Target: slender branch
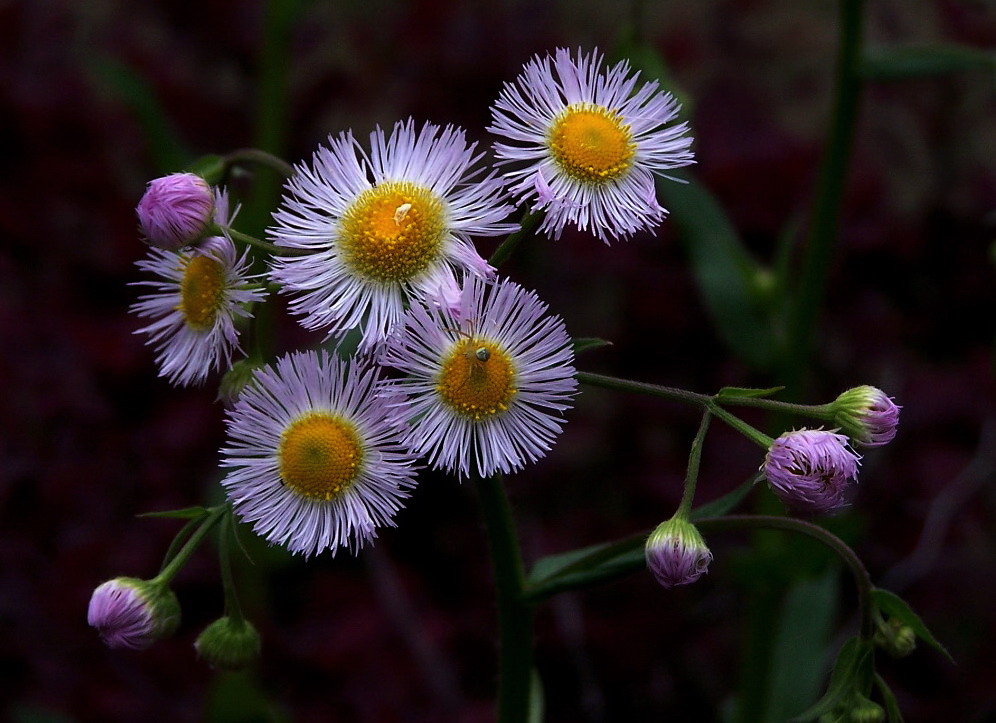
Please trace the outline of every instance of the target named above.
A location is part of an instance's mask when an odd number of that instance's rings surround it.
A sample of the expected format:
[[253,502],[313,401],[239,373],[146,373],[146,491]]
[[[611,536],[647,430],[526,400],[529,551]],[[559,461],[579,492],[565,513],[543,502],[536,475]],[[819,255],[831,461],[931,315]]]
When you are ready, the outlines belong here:
[[681,389],[622,379],[614,377],[586,372],[577,372],[577,378],[580,383],[614,390],[646,394],[656,396],[705,408],[709,405],[711,398],[707,395],[697,393]]
[[219,233],[230,236],[232,239],[264,251],[272,255],[279,256],[305,256],[310,254],[310,252],[302,249],[294,249],[278,246],[267,241],[259,239],[255,237],[237,230],[231,227],[226,226],[224,227],[216,227]]
[[706,407],[713,413],[713,415],[741,433],[749,439],[765,449],[769,448],[774,440],[770,437],[746,422],[718,406],[711,398]]
[[221,518],[228,508],[226,504],[210,508],[210,512],[201,525],[190,537],[183,547],[150,583],[168,585],[178,572],[186,563],[191,554],[195,551],[209,531]]
[[805,416],[828,421],[833,419],[832,404],[814,405],[809,405],[786,402],[771,399],[744,397],[716,397],[716,403],[730,406],[753,407],[778,412],[794,413]]
[[515,526],[509,502],[500,476],[481,478],[474,476],[485,523],[495,580],[500,632],[498,716],[499,723],[520,723],[527,720],[533,664],[532,659],[533,609],[523,598],[525,579]]
[[687,516],[690,511],[694,498],[700,466],[702,448],[711,417],[711,411],[707,408],[703,414],[700,425],[691,447],[684,485],[683,496],[675,516]]
[[223,157],[226,174],[232,166],[253,163],[264,165],[286,178],[290,178],[294,173],[293,167],[288,163],[275,155],[259,149],[251,148],[244,148],[231,152]]
[[488,261],[491,266],[497,268],[507,260],[526,237],[530,235],[532,231],[538,224],[542,217],[542,212],[526,212],[521,221],[519,230],[509,235],[496,249],[491,256]]
[[225,614],[238,624],[243,621],[243,611],[239,600],[232,570],[231,555],[231,543],[234,537],[234,519],[230,508],[226,504],[226,514],[223,516],[219,530],[219,564],[221,571],[225,605]]

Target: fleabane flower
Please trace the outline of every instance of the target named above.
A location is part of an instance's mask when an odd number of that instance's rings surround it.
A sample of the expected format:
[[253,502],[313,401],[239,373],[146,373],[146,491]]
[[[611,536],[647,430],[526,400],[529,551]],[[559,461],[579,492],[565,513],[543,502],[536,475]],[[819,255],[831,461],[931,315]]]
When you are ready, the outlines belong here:
[[[255,278],[249,274],[248,250],[239,256],[232,241],[225,237],[209,237],[196,248],[177,252],[151,249],[149,257],[136,263],[140,270],[156,275],[159,280],[136,282],[136,286],[150,288],[152,293],[142,295],[130,310],[142,318],[151,319],[151,323],[136,331],[148,336],[147,344],[155,345],[160,374],[174,384],[184,386],[203,382],[210,373],[230,363],[233,350],[239,348],[236,320],[252,317],[247,305],[265,299],[265,292],[254,285]],[[226,216],[227,200],[225,194],[219,192],[217,202]]]
[[175,173],[151,181],[136,208],[136,213],[143,238],[152,246],[172,251],[196,243],[209,231],[215,210],[215,195],[210,185],[200,176],[190,173]]
[[120,577],[102,583],[93,591],[88,610],[88,624],[96,629],[105,643],[112,648],[139,650],[147,648],[154,642],[175,632],[180,620],[180,607],[175,595],[164,585],[129,577]]
[[687,123],[673,124],[680,107],[670,93],[658,91],[658,82],[639,83],[639,74],[632,72],[626,60],[604,69],[602,56],[597,50],[587,55],[579,51],[574,59],[566,49],[557,49],[553,56],[537,56],[527,63],[515,82],[506,84],[492,110],[492,125],[487,129],[504,140],[493,145],[500,164],[511,166],[504,174],[510,181],[512,195],[546,213],[540,229],[556,238],[568,224],[589,231],[607,243],[659,225],[667,213],[657,202],[654,175],[694,163]]
[[222,482],[237,514],[265,539],[305,556],[346,546],[354,552],[376,536],[377,527],[394,525],[393,519],[415,482],[414,456],[401,445],[400,399],[388,383],[378,378],[377,370],[355,360],[347,362],[321,351],[290,354],[256,373],[252,384],[246,386],[227,418],[228,446],[222,449],[222,466],[229,470]]
[[379,127],[370,136],[370,152],[368,156],[349,131],[329,140],[329,147],[320,147],[309,165],[297,166],[268,234],[278,246],[309,252],[304,255],[275,257],[271,277],[293,296],[290,307],[305,328],[327,330],[334,338],[363,325],[362,349],[369,350],[381,344],[402,316],[407,301],[455,283],[454,272],[491,278],[495,272],[476,251],[470,237],[508,234],[519,226],[502,222],[514,208],[507,204],[503,181],[492,174],[482,178],[483,169],[474,169],[481,156],[466,141],[463,130],[450,126],[443,128],[427,123],[417,132],[413,120],[396,124],[389,138]]
[[645,557],[647,565],[659,584],[666,588],[693,583],[707,571],[713,556],[695,525],[682,517],[675,516],[659,525],[650,535],[645,544]]
[[482,477],[514,471],[545,456],[563,427],[562,412],[571,407],[576,384],[572,345],[561,318],[548,314],[548,306],[533,293],[508,280],[488,282],[469,276],[461,292],[458,306],[435,302],[413,304],[400,329],[388,346],[383,362],[409,375],[398,384],[410,397],[412,418],[417,420],[404,440],[416,453],[428,455],[431,466],[467,476],[472,469]]
[[834,424],[851,437],[857,444],[867,447],[876,447],[885,445],[894,439],[898,427],[900,407],[883,391],[873,386],[863,385],[848,390],[839,395],[831,406],[834,417]]
[[822,513],[833,511],[847,504],[847,494],[852,483],[856,482],[860,457],[850,447],[846,435],[820,429],[802,429],[784,433],[771,444],[762,467],[763,472],[773,490],[787,505],[803,512]]

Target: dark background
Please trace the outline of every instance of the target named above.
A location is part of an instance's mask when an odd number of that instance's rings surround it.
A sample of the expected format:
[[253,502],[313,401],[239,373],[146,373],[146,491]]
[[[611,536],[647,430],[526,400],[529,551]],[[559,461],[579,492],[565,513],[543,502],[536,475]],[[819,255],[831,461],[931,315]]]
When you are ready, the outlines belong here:
[[[136,297],[134,262],[144,254],[132,211],[148,180],[204,154],[257,144],[263,4],[230,1],[160,2],[0,2],[0,668],[0,716],[19,721],[255,720],[342,721],[489,720],[495,684],[495,607],[473,487],[427,474],[397,524],[358,558],[322,556],[309,564],[254,545],[256,564],[242,570],[248,606],[264,637],[264,659],[251,675],[219,676],[195,659],[192,642],[222,608],[214,559],[203,549],[176,581],[186,619],[177,636],[139,654],[108,651],[84,620],[92,587],[118,574],[152,577],[178,523],[135,519],[138,512],[197,504],[216,497],[223,411],[211,388],[175,390],[162,381],[127,309]],[[905,406],[896,442],[867,455],[854,509],[832,523],[854,543],[876,581],[906,596],[959,661],[954,667],[923,645],[907,660],[879,662],[910,721],[992,720],[996,710],[994,539],[993,264],[996,193],[994,77],[991,71],[868,86],[864,99],[808,401],[823,402],[856,383],[878,384]],[[564,46],[613,50],[630,23],[630,5],[620,2],[388,2],[301,4],[291,35],[283,126],[275,127],[291,161],[305,160],[327,135],[351,127],[360,136],[405,117],[461,125],[485,145],[490,102],[533,54]],[[837,3],[775,0],[675,1],[647,7],[638,29],[664,59],[690,110],[699,178],[717,196],[754,254],[769,260],[784,229],[805,218],[828,119]],[[645,573],[543,605],[538,613],[538,658],[550,720],[719,720],[739,690],[752,592],[776,575],[738,535],[716,535],[711,573],[693,587],[665,592]],[[579,360],[581,368],[705,391],[727,384],[769,385],[779,380],[734,358],[715,333],[671,223],[658,233],[608,247],[583,234],[530,242],[506,271],[547,300],[576,336],[601,336],[616,344]],[[509,480],[527,560],[647,529],[669,516],[677,502],[696,413],[669,402],[595,391],[583,393],[551,457]],[[996,7],[990,2],[874,0],[867,7],[867,45],[946,40],[991,49],[996,45]],[[761,461],[760,451],[716,423],[706,445],[699,500],[711,499],[740,483]],[[855,625],[853,588],[842,573],[799,545],[816,563],[791,570],[791,579],[828,585],[830,645],[807,655],[829,655]],[[314,341],[284,316],[279,338],[282,349]]]

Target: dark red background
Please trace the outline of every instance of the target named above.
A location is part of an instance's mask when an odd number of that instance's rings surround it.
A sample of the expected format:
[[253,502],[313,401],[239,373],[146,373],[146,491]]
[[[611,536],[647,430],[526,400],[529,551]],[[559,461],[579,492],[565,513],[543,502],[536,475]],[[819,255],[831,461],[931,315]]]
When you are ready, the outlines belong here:
[[[204,550],[176,582],[186,619],[177,636],[140,655],[107,651],[84,620],[92,587],[115,574],[152,576],[178,524],[134,518],[137,512],[196,504],[215,493],[223,414],[210,389],[174,390],[161,380],[128,312],[141,245],[132,210],[157,166],[139,116],[109,79],[104,61],[123,63],[148,80],[180,137],[194,153],[224,152],[252,143],[262,11],[255,2],[142,3],[47,1],[0,4],[0,460],[0,715],[21,721],[242,720],[238,704],[254,708],[241,680],[219,678],[194,658],[193,639],[221,611],[214,562]],[[810,401],[826,401],[850,385],[877,383],[905,405],[899,437],[890,447],[868,454],[854,511],[858,548],[875,579],[907,596],[959,661],[956,668],[922,646],[910,659],[880,663],[910,721],[989,720],[994,702],[994,561],[993,266],[996,124],[992,75],[981,73],[871,86],[864,98]],[[248,603],[265,639],[262,664],[253,678],[276,710],[297,720],[489,720],[495,673],[495,613],[484,540],[471,486],[427,475],[399,523],[358,559],[322,557],[308,565],[275,552],[246,573]],[[293,34],[287,111],[290,161],[306,158],[326,135],[351,127],[360,135],[404,117],[461,124],[485,144],[490,101],[531,55],[560,45],[611,48],[628,10],[624,3],[426,3],[306,4]],[[754,253],[769,259],[781,230],[805,214],[826,127],[835,32],[835,3],[730,0],[651,7],[643,28],[692,106],[698,175],[723,203]],[[736,560],[745,539],[725,536],[710,541],[717,557],[708,577],[692,588],[665,592],[645,573],[588,593],[563,596],[539,609],[538,667],[546,685],[548,720],[713,720],[737,687],[744,595]],[[682,252],[666,223],[657,237],[607,246],[580,234],[533,242],[507,268],[522,284],[537,289],[576,335],[608,337],[616,345],[580,361],[588,369],[697,389],[778,382],[734,360],[712,329]],[[677,500],[695,413],[660,400],[585,392],[551,457],[510,480],[527,559],[647,529],[669,515]],[[986,3],[874,1],[868,5],[868,45],[948,39],[990,49],[996,44],[996,12]],[[761,462],[758,450],[718,425],[707,442],[700,499],[716,497],[746,477]],[[852,624],[853,592],[844,584],[837,630]],[[312,340],[286,321],[281,339],[286,346]],[[921,551],[913,555],[931,513],[938,517]]]

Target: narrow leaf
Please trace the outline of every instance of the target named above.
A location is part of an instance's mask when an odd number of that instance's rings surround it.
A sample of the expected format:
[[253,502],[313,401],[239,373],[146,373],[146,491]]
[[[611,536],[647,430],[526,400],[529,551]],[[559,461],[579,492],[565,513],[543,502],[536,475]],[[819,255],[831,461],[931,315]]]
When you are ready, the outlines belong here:
[[535,667],[533,668],[531,679],[529,700],[528,719],[528,723],[543,723],[545,716],[545,696],[542,681]]
[[713,517],[725,515],[733,509],[747,496],[754,486],[762,478],[760,474],[750,478],[733,490],[720,498],[694,508],[689,515],[692,521],[708,517]]
[[872,598],[874,602],[882,612],[900,620],[911,628],[917,636],[946,657],[952,663],[956,662],[947,650],[932,634],[921,619],[903,599],[891,592],[877,587],[872,592]]
[[545,599],[560,592],[608,582],[645,567],[644,552],[646,533],[639,534],[619,541],[584,548],[544,558],[537,562],[528,577],[526,598],[533,602]]
[[190,507],[172,510],[148,512],[137,515],[138,517],[147,518],[191,519],[198,519],[210,514],[208,510],[200,505]]
[[865,51],[859,67],[859,72],[864,78],[875,81],[901,80],[936,75],[969,71],[991,71],[996,69],[996,53],[968,46],[955,44],[936,44],[930,45],[872,49]]
[[795,723],[804,723],[818,719],[822,715],[831,713],[850,693],[858,688],[859,674],[866,669],[865,662],[869,659],[871,652],[871,645],[855,637],[845,642],[840,651],[832,673],[830,683],[826,694],[810,708],[791,720]]
[[888,723],[904,723],[904,721],[897,700],[888,685],[881,676],[876,673],[874,677],[876,685],[882,698],[887,716]]
[[613,342],[603,339],[595,337],[578,337],[573,339],[573,347],[575,355],[587,351],[613,345]]
[[727,386],[720,389],[716,396],[720,398],[763,398],[772,396],[783,390],[785,386],[779,386],[767,388],[751,388]]

